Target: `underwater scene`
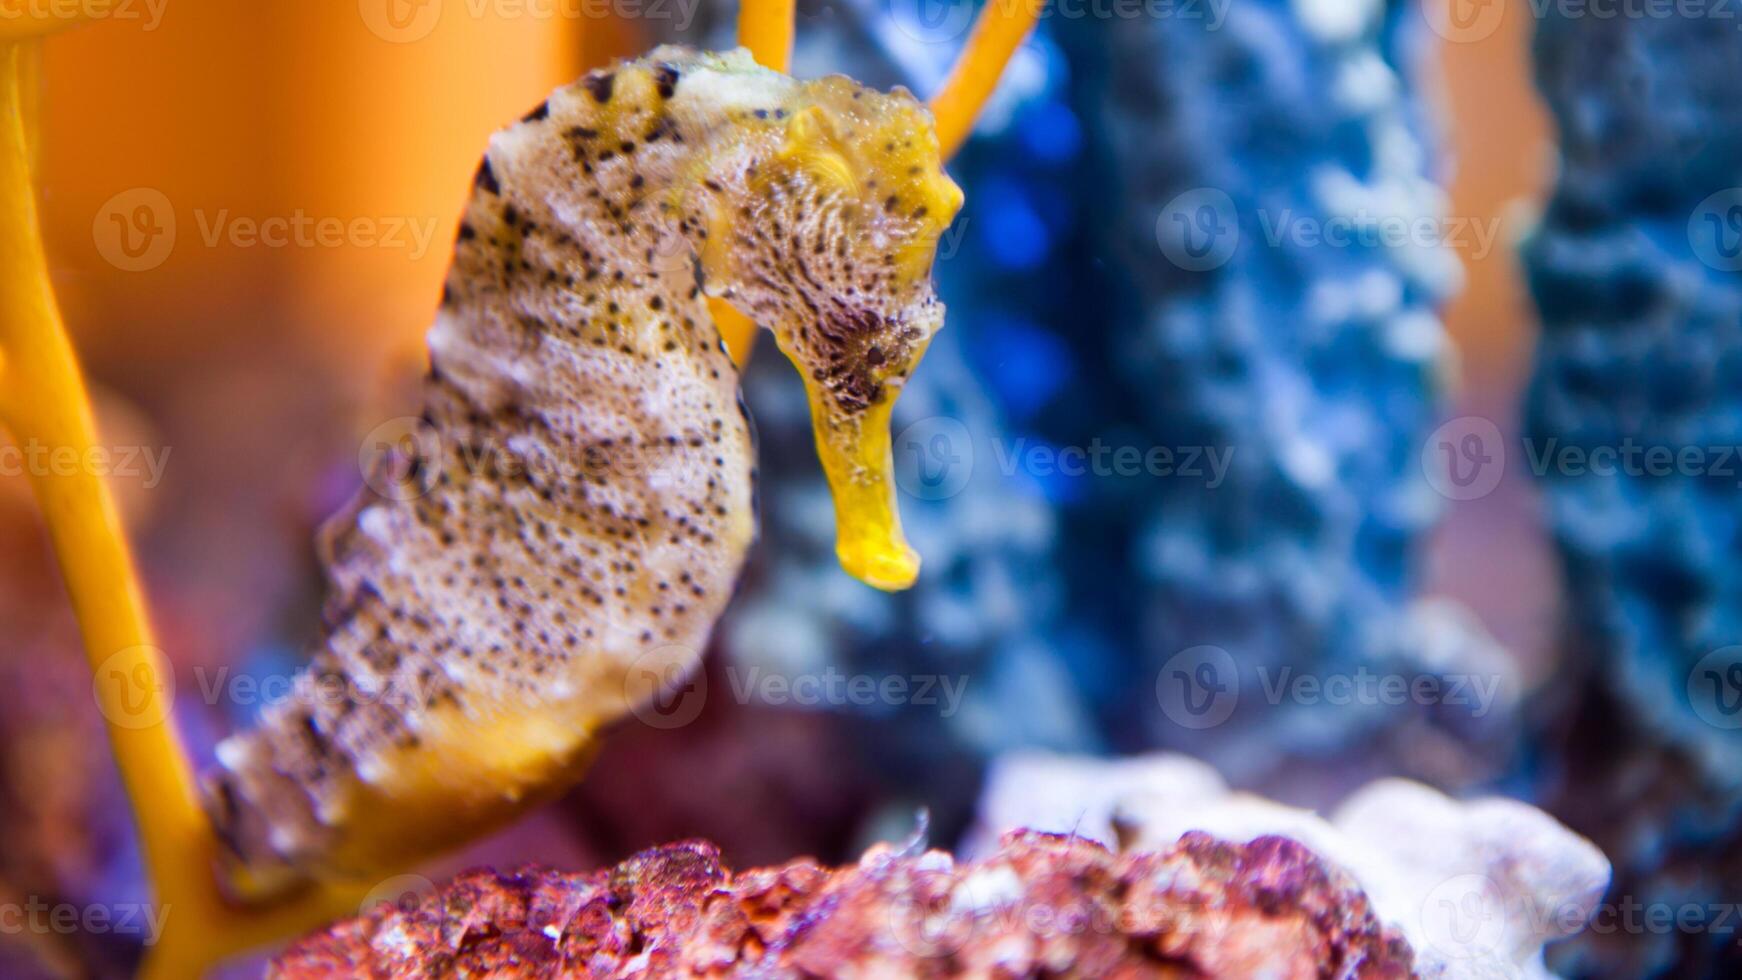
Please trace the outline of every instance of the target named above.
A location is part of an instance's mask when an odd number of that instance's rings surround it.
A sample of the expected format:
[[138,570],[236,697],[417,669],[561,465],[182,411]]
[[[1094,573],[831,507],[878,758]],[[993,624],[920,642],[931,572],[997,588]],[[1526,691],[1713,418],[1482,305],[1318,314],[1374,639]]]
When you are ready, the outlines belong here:
[[0,978],[1552,978],[1742,978],[1742,12],[1712,0],[0,0]]

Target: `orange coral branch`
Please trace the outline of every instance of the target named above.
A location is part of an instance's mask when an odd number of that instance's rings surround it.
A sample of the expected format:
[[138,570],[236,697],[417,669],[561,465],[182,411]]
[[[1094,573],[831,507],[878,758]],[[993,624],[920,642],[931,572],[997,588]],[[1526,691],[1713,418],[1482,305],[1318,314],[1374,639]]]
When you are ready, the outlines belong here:
[[[205,819],[197,804],[192,773],[169,712],[173,685],[157,652],[118,513],[106,484],[92,467],[75,467],[73,473],[30,471],[32,489],[41,507],[80,627],[116,761],[135,811],[148,870],[160,882],[187,872],[187,842],[204,833]],[[27,108],[35,53],[26,53],[29,41],[0,44],[0,342],[9,368],[0,389],[0,419],[16,438],[68,450],[82,461],[96,441],[93,417],[73,350],[66,337],[48,277],[33,191],[34,108]]]
[[943,157],[947,160],[960,148],[1015,51],[1033,30],[1047,0],[988,0],[977,18],[968,42],[942,87],[931,100]]
[[[135,813],[147,869],[169,928],[163,945],[149,953],[148,976],[195,977],[216,958],[284,935],[356,906],[348,897],[320,891],[271,910],[236,909],[225,903],[212,872],[215,846],[171,712],[174,686],[167,662],[157,650],[127,542],[110,490],[93,465],[30,473],[31,487],[43,514],[80,628],[116,762]],[[74,350],[67,338],[49,279],[33,188],[35,133],[36,41],[0,42],[0,371],[0,422],[14,435],[87,460],[97,443],[95,423]]]
[[740,45],[748,48],[759,64],[783,73],[788,72],[793,48],[796,12],[796,0],[741,0],[738,24],[738,37]]
[[717,297],[708,297],[709,310],[734,363],[742,366],[747,360],[754,346],[757,328],[755,323],[725,300]]
[[[43,511],[80,625],[116,754],[147,841],[146,858],[154,874],[172,872],[177,855],[166,843],[205,823],[194,797],[192,774],[168,717],[169,681],[163,675],[117,512],[107,486],[91,467],[78,467],[71,476],[31,471],[32,488]],[[31,180],[34,138],[26,105],[25,53],[17,42],[0,48],[0,314],[0,344],[10,366],[0,390],[0,418],[16,437],[71,449],[82,461],[96,441],[94,423],[75,355],[65,335],[48,277]]]

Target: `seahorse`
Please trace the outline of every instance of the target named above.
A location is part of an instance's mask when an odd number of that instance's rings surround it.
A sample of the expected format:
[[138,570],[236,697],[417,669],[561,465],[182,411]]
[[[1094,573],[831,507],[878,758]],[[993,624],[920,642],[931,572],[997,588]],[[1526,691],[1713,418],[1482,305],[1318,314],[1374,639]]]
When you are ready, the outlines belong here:
[[837,554],[847,571],[886,590],[911,585],[919,562],[902,535],[890,471],[890,408],[944,316],[930,277],[938,239],[961,205],[962,192],[943,171],[931,114],[904,89],[882,94],[841,76],[801,82],[757,66],[743,50],[718,55],[669,46],[584,76],[493,137],[475,176],[432,330],[421,420],[348,506],[321,527],[318,546],[329,589],[311,663],[253,727],[221,742],[201,792],[239,888],[264,891],[297,880],[363,877],[469,840],[571,785],[603,728],[654,692],[626,681],[629,672],[677,677],[691,670],[732,593],[754,535],[754,444],[734,365],[708,312],[708,297],[722,297],[769,330],[805,378],[818,453],[837,500]]

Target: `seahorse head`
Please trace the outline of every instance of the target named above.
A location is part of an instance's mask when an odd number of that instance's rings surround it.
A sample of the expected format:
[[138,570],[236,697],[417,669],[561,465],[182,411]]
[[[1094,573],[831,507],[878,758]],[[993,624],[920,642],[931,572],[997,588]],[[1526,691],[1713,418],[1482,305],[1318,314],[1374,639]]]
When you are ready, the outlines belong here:
[[711,291],[724,296],[776,335],[779,346],[802,373],[810,398],[816,444],[834,495],[837,514],[837,552],[845,570],[878,588],[903,589],[916,578],[919,558],[904,540],[894,497],[889,424],[893,403],[944,318],[930,276],[939,241],[962,204],[962,190],[944,173],[930,113],[903,89],[886,95],[839,76],[791,85],[773,105],[749,110],[768,125],[768,139],[736,159],[743,168],[736,212],[722,216],[704,257]]

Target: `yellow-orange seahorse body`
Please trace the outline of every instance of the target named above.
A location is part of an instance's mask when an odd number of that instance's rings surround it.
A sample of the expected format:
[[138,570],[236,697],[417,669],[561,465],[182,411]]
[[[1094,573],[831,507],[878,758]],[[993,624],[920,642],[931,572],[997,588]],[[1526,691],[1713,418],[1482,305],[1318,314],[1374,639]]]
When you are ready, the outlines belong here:
[[768,328],[802,372],[811,396],[816,442],[837,499],[838,551],[847,570],[881,588],[905,587],[918,565],[902,537],[889,472],[889,408],[944,315],[929,279],[937,239],[959,208],[962,193],[942,171],[930,114],[907,93],[880,94],[839,76],[804,83],[756,66],[745,52],[716,55],[668,46],[570,85],[492,139],[463,220],[434,328],[417,451],[386,470],[321,532],[322,556],[331,587],[313,663],[255,728],[224,741],[204,785],[207,806],[246,883],[371,874],[473,837],[574,781],[598,730],[655,692],[631,679],[690,671],[728,600],[754,534],[754,454],[733,365],[707,312],[707,296],[723,297]]

